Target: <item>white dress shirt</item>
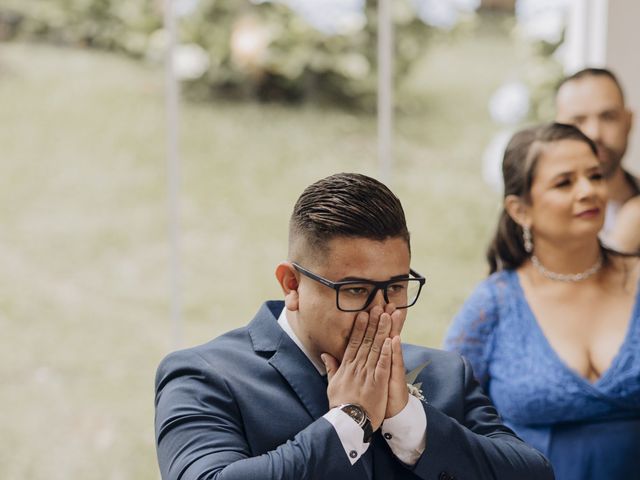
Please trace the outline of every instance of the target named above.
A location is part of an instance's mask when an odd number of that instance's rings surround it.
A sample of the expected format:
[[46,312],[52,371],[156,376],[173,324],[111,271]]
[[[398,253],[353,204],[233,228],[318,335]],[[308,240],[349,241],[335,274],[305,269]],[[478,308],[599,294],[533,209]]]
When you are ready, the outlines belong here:
[[[414,465],[426,448],[426,432],[427,424],[426,415],[419,399],[409,394],[409,401],[403,410],[396,415],[383,421],[381,428],[382,434],[394,454],[404,463],[408,465]],[[363,431],[351,417],[338,408],[331,408],[323,417],[332,424],[352,465],[366,452],[370,444],[363,442]],[[288,321],[285,308],[278,318],[278,322],[281,327],[309,359],[320,374],[326,376],[326,370],[321,361],[312,357],[294,332]]]

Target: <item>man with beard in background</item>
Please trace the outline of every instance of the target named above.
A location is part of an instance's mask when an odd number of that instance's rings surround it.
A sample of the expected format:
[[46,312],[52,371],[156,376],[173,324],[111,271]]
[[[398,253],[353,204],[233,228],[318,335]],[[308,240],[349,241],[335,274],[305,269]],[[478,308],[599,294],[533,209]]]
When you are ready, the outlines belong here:
[[[618,226],[619,214],[630,215],[621,208],[640,193],[640,180],[621,167],[621,163],[627,148],[629,134],[633,121],[633,113],[625,105],[624,93],[615,75],[609,70],[602,68],[585,68],[564,79],[559,85],[556,95],[556,122],[575,125],[596,144],[604,176],[607,182],[609,193],[609,200],[602,235],[605,242],[615,247],[619,245],[615,238],[620,237],[620,231],[625,229],[624,225]],[[636,198],[625,210],[636,210],[640,215],[640,201]]]

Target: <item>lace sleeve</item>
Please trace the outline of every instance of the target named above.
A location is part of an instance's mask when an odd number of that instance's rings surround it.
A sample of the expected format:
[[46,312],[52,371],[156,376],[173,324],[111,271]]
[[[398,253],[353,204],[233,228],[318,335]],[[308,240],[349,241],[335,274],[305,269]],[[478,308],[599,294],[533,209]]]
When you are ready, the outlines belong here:
[[489,364],[492,347],[494,331],[498,320],[498,308],[492,282],[484,280],[465,302],[460,310],[454,318],[445,337],[444,349],[461,353],[471,364],[476,378],[486,391],[489,380]]

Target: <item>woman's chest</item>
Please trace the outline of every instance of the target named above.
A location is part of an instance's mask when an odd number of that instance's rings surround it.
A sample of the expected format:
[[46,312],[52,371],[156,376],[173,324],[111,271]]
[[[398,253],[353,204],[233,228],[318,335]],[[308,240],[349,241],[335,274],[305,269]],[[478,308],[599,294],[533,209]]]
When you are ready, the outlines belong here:
[[[558,340],[553,344],[526,305],[512,305],[503,312],[494,338],[490,364],[490,394],[499,410],[505,417],[525,421],[569,420],[617,409],[617,402],[640,409],[640,335],[636,328],[631,332],[629,320],[622,328],[608,328],[605,320],[601,324],[593,323],[595,330],[585,333],[586,327],[580,328],[577,319],[575,328],[566,325],[553,331],[551,338]],[[570,312],[565,312],[557,321],[573,322]],[[598,368],[597,378],[589,378],[585,373]],[[584,311],[583,317],[594,312]],[[594,336],[601,336],[600,340],[595,341]]]
[[632,293],[623,290],[590,292],[584,289],[559,289],[539,292],[528,292],[528,308],[523,308],[515,314],[529,317],[532,328],[541,334],[543,343],[547,343],[549,347],[562,363],[589,382],[595,382],[609,369],[623,346],[634,325],[634,303],[635,299]]

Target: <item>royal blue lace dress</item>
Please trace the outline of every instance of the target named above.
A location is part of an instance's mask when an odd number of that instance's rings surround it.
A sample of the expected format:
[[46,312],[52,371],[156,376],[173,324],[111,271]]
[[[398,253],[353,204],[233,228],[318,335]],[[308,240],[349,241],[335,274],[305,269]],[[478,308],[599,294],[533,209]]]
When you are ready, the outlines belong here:
[[456,316],[445,338],[445,348],[459,352],[471,362],[476,376],[492,399],[503,419],[519,436],[547,456],[553,465],[557,480],[575,480],[640,479],[640,295],[636,294],[632,316],[624,342],[609,368],[596,382],[591,383],[566,365],[557,355],[542,332],[526,300],[515,270],[507,270],[493,274],[479,285]]

